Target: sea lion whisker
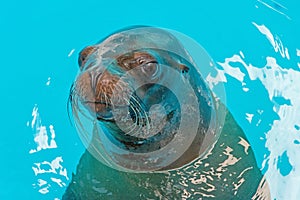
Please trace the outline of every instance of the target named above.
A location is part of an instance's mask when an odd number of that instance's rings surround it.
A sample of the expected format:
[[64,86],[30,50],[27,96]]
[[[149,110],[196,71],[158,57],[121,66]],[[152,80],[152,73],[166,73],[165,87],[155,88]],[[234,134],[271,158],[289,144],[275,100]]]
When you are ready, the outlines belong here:
[[113,91],[111,93],[111,98],[109,99],[112,105],[113,104],[119,104],[121,103],[117,101],[120,101],[119,96],[114,94],[119,94],[119,92],[117,89],[116,91],[116,86],[114,86],[115,88],[113,88],[110,84],[109,86],[109,91]]
[[[80,94],[78,94],[77,90],[76,92],[76,88],[74,84],[73,83],[70,89],[70,93],[68,101],[69,101],[71,107],[72,108],[67,110],[71,110],[74,117],[73,116],[73,120],[75,118],[79,119],[79,114],[77,113],[80,113],[85,117],[93,120],[93,118],[89,117],[83,110],[84,106],[83,108],[80,108],[80,106],[79,102],[83,103],[81,104],[91,103],[95,103],[93,102],[84,101],[81,97],[80,99]],[[69,105],[68,106],[69,108]]]
[[91,87],[94,91],[96,91],[97,83],[98,83],[98,79],[101,77],[102,73],[94,72],[94,74],[92,70],[90,73],[89,72],[91,83],[90,81]]
[[[137,101],[138,106],[131,101],[130,102],[130,107],[134,113],[135,117],[136,115],[134,124],[137,126],[134,126],[139,128],[134,130],[134,134],[131,134],[131,136],[135,136],[139,134],[139,132],[142,128],[144,125],[140,121],[144,122],[144,116],[147,116],[147,114],[143,109],[142,110],[140,105]],[[147,122],[149,122],[148,119]]]
[[[126,126],[125,135],[129,135],[133,136],[132,132],[136,132],[137,122],[138,121],[134,121],[131,126]],[[124,100],[127,101],[128,104],[130,109],[134,112],[135,116],[138,115],[137,110],[136,112],[136,108],[132,103],[131,104],[129,100]]]
[[[95,99],[98,99],[102,97],[103,95],[103,93],[101,92],[96,91],[96,87],[94,90],[95,91],[94,95],[95,93]],[[98,90],[101,91],[101,88]]]
[[80,123],[79,117],[79,113],[80,113],[85,117],[89,119],[93,120],[93,118],[89,117],[80,107],[78,103],[78,96],[76,99],[76,94],[72,96],[71,107],[72,113],[74,117],[73,118],[77,121],[79,122],[76,122],[81,124],[79,125],[83,125]]
[[106,93],[104,93],[105,103],[106,107],[108,107],[108,104],[109,98],[108,98]]
[[[138,114],[138,112],[136,110],[134,105],[129,101],[127,102],[129,105],[129,109],[131,109],[134,113],[135,116],[139,115]],[[133,125],[136,126],[137,124],[137,118],[133,119],[132,118],[132,117],[130,118],[135,121],[132,122],[134,122]]]
[[[121,86],[121,82],[119,81],[120,82],[116,82],[118,83],[114,85],[115,89],[118,91],[122,91],[123,87]],[[118,89],[119,89],[120,90],[118,90]]]
[[122,98],[126,103],[126,98],[127,100],[130,95],[130,93],[127,89],[129,88],[125,86],[122,86],[120,82],[119,81],[115,86],[114,84],[114,88],[110,87],[113,92],[114,101],[120,103],[122,103]]
[[146,107],[141,100],[140,102],[135,95],[131,95],[131,99],[134,100],[135,103],[140,112],[138,112],[140,115],[140,117],[136,117],[139,119],[143,121],[143,123],[146,118],[146,122],[145,125],[147,125],[147,129],[150,129],[150,126],[148,114],[145,110]]
[[83,101],[83,103],[88,104],[90,103],[95,104],[103,104],[107,105],[107,103],[110,107],[111,105],[111,104],[107,102],[99,100],[100,101]]
[[99,101],[104,102],[105,102],[105,97],[103,93],[99,93],[98,96]]

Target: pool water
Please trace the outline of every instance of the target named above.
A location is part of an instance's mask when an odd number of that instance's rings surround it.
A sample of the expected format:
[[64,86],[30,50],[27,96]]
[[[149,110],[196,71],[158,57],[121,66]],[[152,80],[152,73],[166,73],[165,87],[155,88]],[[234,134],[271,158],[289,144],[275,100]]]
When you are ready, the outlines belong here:
[[241,2],[233,0],[224,2],[212,1],[203,2],[189,1],[158,1],[144,2],[136,1],[126,2],[122,1],[104,2],[90,0],[82,2],[78,1],[32,1],[12,1],[3,3],[0,9],[2,74],[0,87],[2,92],[1,104],[2,118],[1,116],[2,138],[0,142],[1,160],[0,199],[60,199],[72,177],[84,148],[67,113],[67,102],[70,87],[78,71],[77,61],[80,50],[87,45],[95,43],[115,30],[132,25],[149,25],[173,29],[188,35],[203,46],[216,63],[218,73],[204,77],[211,86],[224,83],[226,91],[226,104],[238,123],[244,131],[254,151],[257,163],[266,177],[270,186],[272,199],[300,199],[300,163],[298,158],[300,147],[300,20],[299,12],[300,2],[295,1],[251,0]]

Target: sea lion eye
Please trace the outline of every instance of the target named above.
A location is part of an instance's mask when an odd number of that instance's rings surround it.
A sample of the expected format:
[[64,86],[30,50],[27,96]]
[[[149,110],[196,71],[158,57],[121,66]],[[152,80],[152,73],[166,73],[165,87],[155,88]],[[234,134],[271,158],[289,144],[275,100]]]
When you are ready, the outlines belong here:
[[141,69],[144,74],[150,77],[154,77],[158,74],[159,70],[159,65],[156,61],[152,61],[147,63],[146,63],[141,66]]

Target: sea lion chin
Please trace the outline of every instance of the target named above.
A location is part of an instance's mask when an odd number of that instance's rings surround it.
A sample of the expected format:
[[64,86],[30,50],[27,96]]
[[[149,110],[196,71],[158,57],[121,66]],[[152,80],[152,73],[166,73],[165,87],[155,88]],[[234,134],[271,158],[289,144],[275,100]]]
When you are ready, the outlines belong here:
[[253,151],[247,141],[246,136],[224,104],[214,97],[210,89],[204,81],[201,71],[212,67],[213,63],[208,54],[201,48],[197,55],[201,58],[197,66],[187,51],[174,35],[167,31],[152,27],[140,27],[127,29],[114,33],[97,44],[87,47],[81,51],[78,61],[80,71],[71,89],[70,98],[74,120],[79,135],[87,149],[82,156],[78,164],[77,169],[62,199],[211,199],[270,199],[268,185],[257,166]]

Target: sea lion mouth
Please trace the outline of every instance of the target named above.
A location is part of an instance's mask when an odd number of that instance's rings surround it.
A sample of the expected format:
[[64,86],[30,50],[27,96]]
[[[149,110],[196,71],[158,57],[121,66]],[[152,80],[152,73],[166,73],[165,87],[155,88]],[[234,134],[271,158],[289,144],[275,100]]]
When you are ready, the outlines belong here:
[[[115,123],[116,121],[116,116],[123,116],[127,114],[128,115],[127,119],[124,118],[126,117],[122,117],[122,120],[131,120],[136,124],[139,126],[139,125],[144,126],[146,125],[147,120],[151,120],[148,117],[148,112],[147,112],[143,109],[141,109],[140,103],[133,103],[131,100],[128,105],[115,105],[110,103],[104,102],[85,102],[83,103],[88,104],[101,105],[101,110],[96,112],[96,116],[97,120],[104,122],[110,122]],[[139,106],[135,105],[139,104]]]
[[95,107],[100,105],[100,106],[104,108],[100,110],[102,111],[100,112],[96,112],[96,116],[97,120],[111,122],[115,122],[112,111],[112,105],[107,104],[109,103],[103,102],[96,102],[84,101],[86,102],[82,102],[87,105],[87,104],[91,104],[96,106]]

